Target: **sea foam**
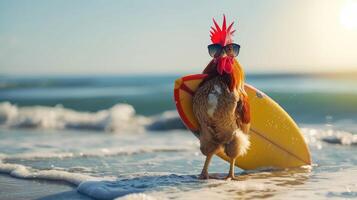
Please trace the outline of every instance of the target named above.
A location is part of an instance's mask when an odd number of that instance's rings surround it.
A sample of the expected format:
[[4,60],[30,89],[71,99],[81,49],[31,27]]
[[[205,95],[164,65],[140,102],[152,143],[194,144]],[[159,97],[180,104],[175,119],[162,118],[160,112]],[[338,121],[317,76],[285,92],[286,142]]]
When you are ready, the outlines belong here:
[[162,145],[162,146],[149,147],[133,148],[128,147],[122,148],[112,148],[108,149],[106,148],[94,149],[89,151],[83,152],[75,152],[77,153],[71,152],[34,152],[24,153],[8,156],[10,155],[0,154],[0,159],[4,161],[23,160],[31,160],[56,159],[79,158],[99,157],[116,156],[132,155],[141,154],[152,153],[175,152],[182,152],[194,150],[197,147],[194,145],[183,147],[185,146],[178,146],[174,147],[166,146]]
[[9,175],[13,177],[25,179],[30,179],[49,180],[62,181],[75,185],[79,185],[81,182],[86,181],[99,180],[99,178],[92,177],[87,175],[57,170],[39,170],[24,166],[24,165],[17,164],[3,163],[0,160],[0,173],[4,173]]
[[95,112],[84,112],[72,110],[59,105],[53,107],[45,106],[32,106],[22,107],[6,102],[2,102],[0,105],[0,125],[10,128],[22,128],[45,129],[68,129],[87,130],[111,132],[121,132],[130,130],[141,131],[146,129],[154,131],[163,131],[179,129],[186,129],[175,110],[166,111],[158,115],[150,117],[145,117],[140,115],[136,115],[135,109],[130,104],[117,104],[108,109],[102,110]]
[[136,193],[134,194],[129,194],[122,197],[115,198],[115,200],[152,200],[163,199],[161,198],[156,198],[152,196],[142,193]]
[[8,102],[0,103],[0,125],[11,128],[13,127],[20,128],[58,129],[80,129],[93,130],[117,132],[123,130],[134,129],[136,130],[144,127],[148,123],[148,119],[142,116],[135,115],[135,110],[131,105],[125,104],[117,104],[111,108],[106,110],[101,110],[97,112],[81,112],[65,108],[60,105],[54,107],[40,106],[19,107]]
[[146,174],[139,174],[135,177],[127,179],[117,180],[113,177],[95,177],[83,174],[64,171],[62,170],[52,169],[48,170],[42,169],[41,170],[29,167],[19,164],[3,163],[0,159],[0,173],[7,174],[15,178],[56,181],[64,181],[77,187],[76,189],[78,192],[97,199],[111,199],[123,197],[123,199],[138,199],[151,200],[155,198],[142,193],[153,189],[172,184],[193,182],[197,182],[197,177],[187,175],[183,176],[172,174],[162,174],[158,173]]

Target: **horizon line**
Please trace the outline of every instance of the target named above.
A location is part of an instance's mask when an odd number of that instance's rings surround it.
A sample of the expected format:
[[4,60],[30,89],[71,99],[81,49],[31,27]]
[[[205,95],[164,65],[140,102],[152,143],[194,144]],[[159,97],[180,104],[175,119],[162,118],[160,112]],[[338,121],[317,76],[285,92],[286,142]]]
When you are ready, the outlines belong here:
[[[64,76],[71,77],[75,77],[79,76],[84,77],[107,76],[116,76],[120,77],[131,76],[181,76],[187,74],[200,74],[200,72],[191,72],[187,71],[185,72],[155,72],[157,73],[151,72],[139,72],[123,73],[115,72],[107,73],[109,72],[99,73],[51,73],[31,74],[27,74],[5,73],[0,73],[0,77],[59,77]],[[323,71],[278,71],[274,70],[268,71],[246,71],[245,74],[246,76],[273,75],[281,76],[285,75],[310,76],[308,75],[315,76],[357,76],[357,69],[355,70],[347,70],[339,71],[335,70]]]

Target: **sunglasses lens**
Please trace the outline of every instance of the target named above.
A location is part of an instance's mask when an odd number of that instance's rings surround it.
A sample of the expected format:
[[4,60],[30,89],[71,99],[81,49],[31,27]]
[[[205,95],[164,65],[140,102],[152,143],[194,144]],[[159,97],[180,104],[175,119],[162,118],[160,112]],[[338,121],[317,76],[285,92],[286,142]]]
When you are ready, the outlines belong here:
[[233,49],[235,56],[238,56],[240,49],[240,45],[236,44],[233,44]]
[[240,49],[240,45],[233,43],[228,46],[227,44],[227,48],[229,48],[229,50],[231,53],[231,55],[235,57],[238,56]]
[[213,57],[218,57],[220,54],[222,50],[222,46],[218,44],[212,44],[208,46],[208,51],[210,56]]

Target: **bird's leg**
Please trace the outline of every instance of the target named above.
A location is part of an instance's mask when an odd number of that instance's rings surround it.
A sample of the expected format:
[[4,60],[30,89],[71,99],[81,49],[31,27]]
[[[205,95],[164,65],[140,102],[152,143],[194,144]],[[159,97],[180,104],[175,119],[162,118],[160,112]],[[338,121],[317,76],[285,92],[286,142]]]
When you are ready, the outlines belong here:
[[230,162],[230,169],[228,174],[226,178],[224,179],[229,180],[227,179],[235,180],[239,180],[235,177],[234,172],[235,162],[236,158],[229,158],[231,159]]
[[208,168],[211,161],[211,159],[214,154],[215,153],[211,153],[207,155],[206,158],[204,165],[204,166],[201,173],[199,177],[201,179],[209,179]]

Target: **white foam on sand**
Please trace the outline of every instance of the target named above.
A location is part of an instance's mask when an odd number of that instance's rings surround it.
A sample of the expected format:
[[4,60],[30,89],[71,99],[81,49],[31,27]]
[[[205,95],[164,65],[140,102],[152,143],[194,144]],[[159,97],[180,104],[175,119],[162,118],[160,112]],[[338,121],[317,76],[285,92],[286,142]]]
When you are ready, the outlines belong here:
[[51,180],[59,181],[63,181],[74,185],[79,185],[81,182],[86,181],[95,180],[99,180],[101,179],[97,178],[86,175],[76,173],[72,173],[64,171],[56,170],[39,170],[24,166],[25,165],[16,164],[2,163],[0,160],[0,173],[8,174],[9,175],[16,178],[27,179]]
[[112,108],[95,112],[82,112],[64,108],[59,105],[54,107],[40,106],[19,107],[8,102],[2,102],[0,105],[0,125],[10,128],[14,127],[48,129],[84,129],[105,131],[118,132],[122,130],[130,130],[132,129],[137,130],[144,127],[144,125],[148,124],[150,120],[142,116],[135,115],[135,110],[131,105],[125,104],[115,104]]
[[142,193],[138,193],[136,194],[129,194],[122,197],[115,198],[115,200],[157,200],[162,199],[164,198],[150,196],[150,195]]

